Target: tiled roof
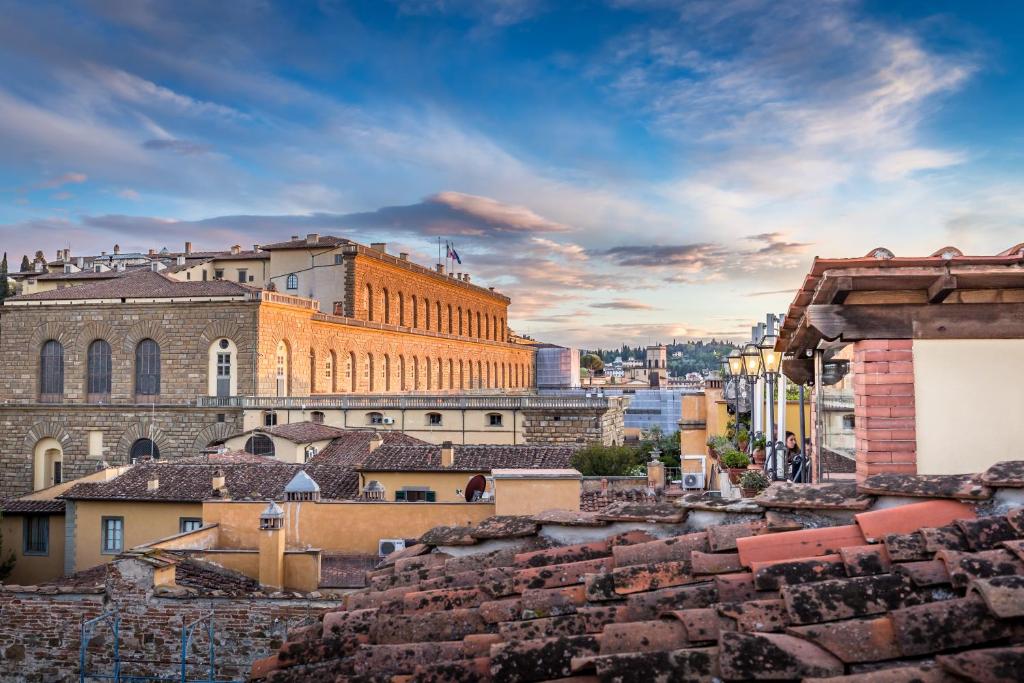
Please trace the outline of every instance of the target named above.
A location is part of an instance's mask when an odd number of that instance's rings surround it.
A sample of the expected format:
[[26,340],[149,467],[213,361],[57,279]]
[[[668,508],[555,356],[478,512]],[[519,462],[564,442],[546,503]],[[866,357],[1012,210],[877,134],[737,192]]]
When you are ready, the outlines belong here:
[[305,237],[301,237],[297,239],[265,245],[261,245],[261,249],[265,250],[282,249],[302,249],[311,248],[334,247],[353,243],[346,239],[328,235],[320,235],[318,241],[314,244],[308,244]]
[[245,295],[258,290],[246,285],[222,280],[196,281],[180,281],[147,269],[134,272],[126,272],[123,277],[66,288],[11,297],[7,301],[15,302],[22,301],[56,300],[75,299],[156,298],[216,297]]
[[[996,488],[986,500],[957,501],[958,486],[931,478],[927,484],[908,476],[871,497],[865,510],[851,509],[830,485],[804,485],[806,493],[765,496],[732,513],[729,504],[709,505],[696,496],[652,503],[616,503],[601,513],[544,513],[533,518],[492,518],[475,527],[437,528],[369,574],[369,587],[346,595],[345,609],[327,612],[317,626],[296,631],[276,655],[253,664],[253,679],[279,682],[317,680],[490,681],[739,681],[746,680],[939,681],[968,680],[1019,681],[1024,655],[1024,512],[1019,491]],[[929,485],[953,497],[912,502],[898,491]],[[1002,482],[1024,473],[1024,461],[998,472]],[[823,508],[793,506],[816,498],[823,500]],[[573,531],[577,522],[594,528]]]
[[346,430],[320,423],[309,421],[298,422],[279,425],[272,427],[255,430],[301,444],[332,439],[346,434]]
[[3,514],[63,514],[65,510],[65,504],[64,500],[48,499],[11,498],[3,501],[0,510]]
[[570,467],[570,461],[577,448],[569,446],[499,445],[454,445],[454,464],[448,468],[441,465],[441,445],[431,445],[415,447],[385,445],[372,452],[357,469],[364,471],[452,471],[483,472],[498,468],[535,469],[557,469]]
[[41,274],[36,279],[41,281],[66,280],[103,280],[121,277],[134,271],[131,269],[123,271],[109,270],[97,272],[92,270],[66,273],[65,272]]

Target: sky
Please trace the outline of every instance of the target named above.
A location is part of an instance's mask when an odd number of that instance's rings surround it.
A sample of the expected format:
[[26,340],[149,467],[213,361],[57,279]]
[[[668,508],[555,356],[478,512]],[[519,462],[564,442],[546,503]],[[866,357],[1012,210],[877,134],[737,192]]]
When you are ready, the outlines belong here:
[[0,243],[15,268],[24,254],[70,247],[73,254],[183,247],[186,239],[202,250],[270,242],[312,232],[382,243],[427,265],[436,261],[437,239],[452,241],[473,279],[510,295],[512,328],[542,340],[590,348],[712,337],[742,338],[766,313],[784,311],[815,257],[857,257],[881,245],[900,255],[927,255],[949,244],[969,254],[995,254],[1024,239],[1024,3],[783,0],[385,0],[333,2],[95,0],[63,4],[0,0]]

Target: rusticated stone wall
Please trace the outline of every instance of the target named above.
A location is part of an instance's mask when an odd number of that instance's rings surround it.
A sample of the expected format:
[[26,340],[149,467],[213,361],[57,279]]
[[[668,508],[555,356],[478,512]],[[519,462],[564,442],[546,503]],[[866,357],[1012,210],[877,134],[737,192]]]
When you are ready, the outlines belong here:
[[538,444],[583,444],[600,443],[604,445],[621,445],[624,439],[624,409],[621,403],[611,402],[606,410],[582,409],[540,410],[523,410],[525,443]]

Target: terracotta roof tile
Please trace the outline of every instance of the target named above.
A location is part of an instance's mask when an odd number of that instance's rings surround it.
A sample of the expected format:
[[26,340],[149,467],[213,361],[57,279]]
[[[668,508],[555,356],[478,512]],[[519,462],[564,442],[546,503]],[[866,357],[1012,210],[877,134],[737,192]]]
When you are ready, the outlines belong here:
[[537,567],[560,563],[574,562],[610,556],[611,548],[608,538],[597,541],[573,545],[556,547],[521,553],[515,555],[515,564],[520,567]]
[[895,641],[892,620],[887,616],[874,618],[854,619],[829,623],[792,627],[787,630],[788,633],[807,639],[824,648],[846,663],[876,662],[901,658],[901,653]]
[[952,524],[933,528],[924,527],[920,529],[920,533],[924,540],[925,549],[929,553],[934,553],[940,550],[968,550],[969,546],[965,537],[956,524]]
[[828,509],[851,510],[866,510],[872,503],[874,499],[859,492],[855,482],[834,482],[814,484],[800,484],[789,482],[775,482],[754,498],[754,502],[764,508],[790,508],[823,510]]
[[687,640],[692,643],[703,643],[717,641],[721,631],[729,629],[723,627],[724,621],[715,608],[707,607],[696,607],[672,611],[669,616],[684,626]]
[[668,560],[679,560],[688,561],[692,551],[697,550],[708,551],[708,543],[706,531],[629,545],[622,545],[612,548],[612,554],[615,559],[616,566],[636,565]]
[[548,510],[532,516],[533,521],[544,524],[553,524],[571,526],[597,527],[606,526],[607,522],[598,518],[596,511],[584,511]]
[[354,244],[350,240],[330,235],[320,235],[315,244],[308,244],[306,237],[264,245],[260,245],[260,248],[265,251],[276,249],[303,249],[312,248],[317,249],[325,247],[335,247],[350,244]]
[[984,473],[980,477],[982,483],[989,486],[998,487],[1024,488],[1024,460],[1011,460],[997,463],[993,465]]
[[4,514],[10,515],[23,514],[63,514],[65,511],[65,500],[55,499],[9,498],[3,501],[0,510]]
[[622,653],[677,649],[685,647],[690,644],[685,625],[677,619],[662,619],[623,623],[611,623],[604,628],[600,641],[600,651],[602,655]]
[[919,531],[905,534],[886,534],[883,539],[884,546],[891,560],[895,562],[926,560],[931,556],[927,549],[923,535]]
[[677,586],[706,581],[706,577],[695,577],[691,572],[690,561],[662,561],[655,563],[625,566],[612,569],[612,575],[616,593],[623,595],[673,586]]
[[957,520],[956,524],[965,537],[967,543],[971,550],[986,550],[996,548],[1001,542],[1017,539],[1019,534],[1010,524],[1005,516],[991,516],[975,519]]
[[473,538],[478,540],[525,537],[535,535],[538,530],[538,524],[527,517],[505,515],[507,516],[494,516],[484,519],[472,529],[471,534]]
[[857,486],[859,491],[876,495],[905,496],[931,498],[948,498],[964,500],[979,500],[988,499],[992,494],[992,490],[979,482],[980,475],[969,474],[955,475],[913,475],[885,473],[869,476]]
[[939,551],[936,556],[944,562],[950,575],[953,586],[961,589],[966,588],[970,581],[974,579],[1017,574],[1024,573],[1024,564],[1016,555],[1006,550],[999,549],[975,552],[960,552],[948,550]]
[[611,558],[598,558],[576,562],[521,570],[515,572],[515,584],[521,590],[529,588],[550,588],[575,584],[583,584],[585,574],[601,573],[611,570],[613,566]]
[[697,683],[710,682],[720,680],[717,662],[717,650],[710,648],[681,648],[676,650],[666,650],[651,652],[642,652],[595,657],[593,661],[600,681],[617,681],[640,680],[654,681],[683,680]]
[[836,579],[801,585],[784,586],[781,592],[793,624],[804,624],[819,623],[885,613],[898,608],[919,604],[922,600],[909,580],[904,576],[897,574]]
[[719,664],[722,677],[728,680],[786,680],[817,676],[837,676],[846,672],[841,661],[824,649],[806,640],[783,634],[726,632],[720,637]]
[[710,550],[716,552],[736,550],[736,539],[766,533],[766,524],[762,521],[753,522],[710,526],[707,530]]
[[163,274],[144,269],[136,272],[127,272],[121,277],[64,288],[11,297],[7,301],[15,302],[136,298],[197,298],[220,297],[242,297],[260,291],[256,288],[226,280],[192,281],[179,281]]
[[979,594],[984,600],[990,611],[997,616],[1004,619],[1024,617],[1024,575],[1015,575],[999,576],[971,581],[970,589]]
[[682,523],[686,518],[686,511],[667,501],[662,502],[639,503],[620,501],[613,503],[598,513],[598,518],[606,521],[623,522]]
[[817,557],[792,560],[777,560],[751,563],[750,569],[753,575],[755,589],[763,591],[773,591],[787,585],[795,585],[846,576],[845,567],[842,558],[839,554],[830,554]]
[[884,545],[878,544],[874,545],[841,547],[840,552],[846,569],[846,573],[850,576],[861,576],[881,574],[891,571],[891,562]]
[[977,650],[953,654],[936,656],[936,661],[944,669],[966,680],[981,681],[988,683],[1019,683],[1024,667],[1024,647],[1017,646]]
[[933,500],[925,502],[859,513],[855,519],[868,540],[877,541],[889,534],[914,532],[923,527],[934,527],[946,525],[958,519],[967,519],[977,517],[974,509],[969,505],[954,500]]
[[951,578],[945,563],[940,559],[898,563],[894,565],[893,570],[906,576],[913,582],[915,586],[922,587],[950,584]]
[[509,642],[493,646],[491,652],[491,675],[497,680],[506,680],[539,681],[569,676],[572,672],[571,663],[574,657],[597,655],[599,651],[599,640],[593,635],[576,636]]
[[1010,635],[1010,625],[991,615],[981,597],[968,597],[927,603],[896,610],[891,613],[896,640],[902,653],[906,656],[917,656],[976,645],[1002,639]]
[[693,550],[690,556],[693,574],[700,575],[730,573],[742,570],[738,553],[709,553]]
[[960,679],[950,675],[937,664],[909,665],[899,665],[895,662],[892,667],[873,668],[869,671],[844,676],[823,678],[805,678],[803,683],[868,683],[963,683]]
[[838,551],[841,547],[865,545],[865,540],[858,525],[810,529],[743,538],[737,539],[737,546],[743,566],[750,566],[752,562],[762,562],[776,560],[787,560],[812,557]]
[[736,630],[744,632],[782,632],[791,623],[783,599],[769,599],[751,600],[740,603],[729,603],[719,604],[718,609],[719,615],[733,619],[736,624]]
[[406,446],[391,446],[386,444],[371,452],[356,468],[364,472],[414,471],[435,471],[488,472],[494,469],[508,468],[519,469],[565,469],[571,466],[570,460],[577,449],[569,446],[500,445],[454,445],[454,464],[446,468],[441,463],[441,445]]
[[644,620],[657,618],[668,612],[683,609],[708,607],[716,602],[717,594],[714,584],[697,584],[690,586],[671,587],[647,592],[633,594],[628,596],[623,620],[630,621]]

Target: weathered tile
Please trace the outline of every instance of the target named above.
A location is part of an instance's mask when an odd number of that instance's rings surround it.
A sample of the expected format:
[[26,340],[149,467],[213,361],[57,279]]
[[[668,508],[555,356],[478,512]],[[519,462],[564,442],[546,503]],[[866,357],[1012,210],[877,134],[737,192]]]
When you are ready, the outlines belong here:
[[941,667],[966,680],[975,681],[985,681],[985,683],[1020,683],[1024,669],[1024,646],[985,649],[946,655],[937,655],[936,660]]
[[576,636],[513,642],[509,642],[493,646],[491,653],[491,674],[496,680],[515,681],[538,681],[566,677],[572,673],[571,662],[574,657],[598,655],[599,651],[599,640],[593,635]]
[[897,574],[831,580],[808,584],[783,587],[781,591],[793,624],[798,625],[825,622],[884,613],[891,610],[920,603],[921,599],[907,578]]
[[839,549],[848,576],[863,576],[881,574],[891,571],[891,564],[885,546],[881,544],[859,546],[850,546]]
[[680,523],[686,520],[686,511],[668,502],[642,502],[616,501],[598,513],[598,518],[605,521],[626,522]]
[[755,598],[758,592],[755,587],[753,574],[748,571],[722,575],[715,575],[713,579],[718,601],[731,603],[748,601]]
[[685,625],[677,619],[658,619],[624,623],[611,623],[604,627],[600,640],[600,655],[636,652],[645,652],[661,650],[673,650],[686,647],[690,644]]
[[585,526],[598,527],[605,526],[609,523],[599,518],[597,512],[558,510],[549,510],[533,515],[532,519],[539,524],[548,524],[570,526]]
[[415,642],[399,644],[382,644],[361,646],[353,655],[353,666],[358,671],[370,671],[382,674],[411,674],[418,666],[438,661],[459,659],[464,656],[462,640],[454,642]]
[[710,526],[707,530],[710,551],[717,552],[736,550],[736,539],[766,532],[766,523],[759,521],[746,523],[717,525]]
[[717,662],[717,651],[712,648],[691,648],[667,651],[645,652],[594,657],[598,680],[602,683],[608,683],[628,681],[643,681],[647,683],[673,683],[680,681],[702,683],[720,680]]
[[736,621],[736,630],[744,632],[782,632],[790,623],[789,616],[782,599],[764,599],[735,603],[719,604],[717,609],[720,616],[728,617]]
[[403,550],[397,551],[386,556],[377,567],[383,568],[395,565],[399,560],[411,558],[430,553],[433,549],[431,545],[417,543],[407,546]]
[[472,537],[478,540],[509,538],[516,538],[535,535],[539,527],[535,521],[527,517],[513,515],[491,516],[483,520],[473,528],[470,533]]
[[699,643],[717,641],[722,630],[729,630],[723,627],[723,620],[715,608],[704,607],[702,608],[692,608],[672,611],[668,614],[684,627],[687,640],[692,643]]
[[766,591],[776,590],[785,585],[792,585],[837,578],[843,578],[847,576],[841,556],[836,554],[811,558],[751,563],[751,569],[754,579],[754,585],[757,590]]
[[858,489],[867,494],[934,498],[946,498],[962,500],[987,500],[992,494],[991,489],[979,483],[980,475],[974,474],[934,475],[916,475],[889,473],[871,475],[858,484]]
[[691,586],[685,586],[673,587],[647,592],[629,595],[626,602],[626,608],[623,614],[623,620],[634,621],[659,618],[663,613],[681,609],[708,607],[716,601],[717,593],[713,585],[709,584],[698,584]]
[[828,651],[812,643],[793,636],[782,634],[756,634],[728,632],[721,635],[719,651],[719,663],[721,676],[728,680],[786,680],[817,676],[821,677],[842,675],[845,671],[843,663]]
[[525,568],[580,561],[610,556],[611,548],[608,538],[603,540],[573,545],[548,548],[515,555],[515,562],[516,566]]
[[937,664],[909,665],[896,665],[892,666],[844,676],[824,678],[805,678],[803,683],[962,683],[961,679],[950,675]]
[[935,553],[941,550],[953,550],[962,551],[970,549],[966,540],[956,523],[940,527],[921,527],[920,532],[924,540],[926,550],[931,553]]
[[831,482],[812,484],[785,482],[775,482],[752,500],[763,508],[797,508],[819,510],[867,510],[874,501],[874,497],[860,493],[855,482]]
[[517,590],[521,591],[532,588],[550,588],[578,583],[582,585],[584,575],[590,573],[598,573],[612,570],[613,564],[612,558],[598,558],[596,559],[520,570],[516,572],[514,580]]
[[1001,618],[1007,619],[1020,617],[1024,616],[1024,575],[1009,575],[973,580],[970,585],[971,590],[981,596],[992,613]]
[[[419,683],[486,683],[491,680],[490,669],[490,658],[486,656],[481,656],[470,659],[443,661],[417,666],[413,672],[412,679]],[[398,677],[391,679],[395,681]]]
[[615,587],[615,592],[621,595],[627,595],[633,593],[656,590],[667,587],[684,585],[707,580],[702,577],[696,577],[692,574],[689,561],[665,561],[650,564],[619,567],[612,570],[612,576]]
[[615,559],[615,566],[619,567],[657,562],[669,560],[677,560],[688,561],[693,550],[708,551],[708,539],[706,531],[689,534],[651,541],[643,543],[616,546],[612,548],[612,554]]
[[408,615],[402,614],[394,614],[377,618],[370,626],[369,633],[371,642],[378,644],[391,644],[446,641],[460,640],[469,634],[490,632],[494,628],[485,622],[477,609],[456,609],[440,612],[428,612]]
[[923,527],[935,527],[947,525],[958,519],[968,519],[977,517],[973,507],[955,500],[932,500],[925,502],[911,504],[859,513],[854,516],[865,537],[872,542],[880,540],[890,534],[902,534],[914,532]]
[[895,641],[892,622],[887,615],[879,618],[853,619],[837,622],[791,627],[786,632],[808,640],[826,649],[845,663],[873,662],[900,658],[902,655]]
[[890,559],[894,562],[917,561],[931,559],[931,554],[926,547],[923,535],[918,531],[905,534],[888,534],[884,536],[883,542]]
[[969,520],[959,520],[955,522],[966,539],[971,550],[987,550],[997,548],[1001,542],[1018,539],[1018,534],[1005,516],[990,516]]
[[1024,488],[1024,460],[1019,460],[1002,461],[991,466],[980,478],[984,484],[995,487],[1020,488]]
[[707,553],[696,550],[691,553],[690,559],[692,572],[699,575],[728,573],[741,571],[743,566],[739,563],[739,553]]
[[431,546],[459,546],[474,545],[478,542],[472,535],[472,528],[467,526],[440,526],[432,529],[419,538],[419,543]]
[[951,584],[951,578],[945,563],[939,559],[900,563],[893,565],[894,572],[907,576],[916,587],[924,587],[947,584]]
[[761,562],[777,560],[792,560],[818,556],[837,552],[840,548],[848,546],[865,545],[865,540],[858,525],[854,525],[784,532],[737,539],[737,544],[741,562],[748,567],[754,562]]
[[1016,555],[1006,550],[998,549],[971,553],[965,553],[945,550],[938,553],[937,557],[945,563],[951,578],[951,582],[954,588],[965,589],[971,580],[998,576],[1024,574],[1024,563]]
[[475,607],[486,601],[490,600],[490,596],[482,590],[476,588],[454,589],[443,589],[409,592],[403,598],[403,609],[406,613],[449,610],[458,608]]
[[1005,638],[1010,634],[1010,626],[994,617],[980,597],[973,596],[966,598],[940,601],[894,610],[890,615],[893,621],[895,637],[904,656],[918,656],[950,649],[966,647]]

